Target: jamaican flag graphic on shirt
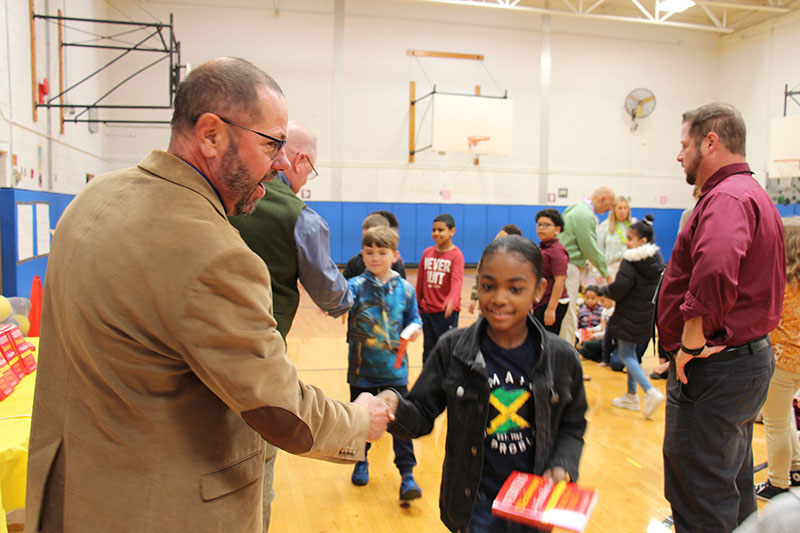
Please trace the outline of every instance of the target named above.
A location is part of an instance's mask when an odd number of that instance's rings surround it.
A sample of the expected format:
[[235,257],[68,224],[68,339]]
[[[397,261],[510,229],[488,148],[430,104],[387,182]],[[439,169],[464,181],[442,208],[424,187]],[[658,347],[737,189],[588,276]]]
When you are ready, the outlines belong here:
[[492,393],[490,397],[490,404],[498,411],[498,415],[491,419],[487,428],[487,434],[492,435],[496,433],[506,433],[524,428],[529,428],[530,424],[518,414],[519,409],[526,403],[530,396],[530,392],[522,389],[514,389],[508,390],[504,388],[497,388]]
[[491,390],[489,399],[490,411],[486,429],[487,443],[492,451],[504,456],[528,452],[532,442],[532,425],[530,419],[531,393],[525,378],[519,375],[513,376],[511,372],[507,372],[503,379],[496,374],[490,376],[490,386]]

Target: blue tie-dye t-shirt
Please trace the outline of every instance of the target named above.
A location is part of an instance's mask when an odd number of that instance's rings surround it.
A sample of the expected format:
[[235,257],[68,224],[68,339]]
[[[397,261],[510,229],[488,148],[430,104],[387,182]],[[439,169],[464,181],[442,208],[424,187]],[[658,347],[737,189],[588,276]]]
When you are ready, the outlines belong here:
[[412,285],[392,270],[393,277],[384,285],[369,270],[349,280],[349,287],[355,301],[349,315],[349,331],[348,335],[349,351],[348,384],[362,388],[381,386],[408,385],[408,364],[405,356],[400,368],[394,368],[400,341],[400,335],[403,329],[412,323],[421,324],[417,306],[415,290]]

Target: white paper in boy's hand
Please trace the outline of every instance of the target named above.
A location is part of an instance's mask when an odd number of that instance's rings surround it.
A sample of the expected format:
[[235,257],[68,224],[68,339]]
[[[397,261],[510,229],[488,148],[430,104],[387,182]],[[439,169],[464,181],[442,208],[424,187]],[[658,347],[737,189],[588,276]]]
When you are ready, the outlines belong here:
[[408,326],[404,328],[400,335],[401,339],[410,339],[414,334],[422,329],[420,324],[413,323]]

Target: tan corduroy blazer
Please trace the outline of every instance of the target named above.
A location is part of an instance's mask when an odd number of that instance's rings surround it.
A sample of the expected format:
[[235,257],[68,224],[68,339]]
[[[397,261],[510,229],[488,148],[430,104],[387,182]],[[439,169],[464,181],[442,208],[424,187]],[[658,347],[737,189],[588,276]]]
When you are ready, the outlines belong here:
[[26,509],[26,531],[103,532],[257,532],[261,526],[261,494],[265,440],[287,451],[327,460],[345,462],[362,459],[369,422],[365,408],[328,399],[320,390],[300,382],[273,321],[269,274],[262,260],[250,251],[226,218],[221,201],[205,179],[183,161],[165,152],[154,151],[136,167],[97,177],[74,199],[57,225],[45,282],[39,361],[31,434]]

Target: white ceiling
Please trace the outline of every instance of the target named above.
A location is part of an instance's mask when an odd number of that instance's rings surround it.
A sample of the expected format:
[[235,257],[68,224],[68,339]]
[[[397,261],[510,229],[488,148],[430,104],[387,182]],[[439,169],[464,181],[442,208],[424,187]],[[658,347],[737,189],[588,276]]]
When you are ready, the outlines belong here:
[[[662,0],[403,0],[409,2],[448,5],[455,9],[477,10],[482,9],[504,10],[599,20],[613,20],[634,23],[676,27],[725,34],[741,30],[793,11],[800,11],[800,0],[695,0],[696,4],[681,13],[670,13],[659,10],[658,3]],[[226,0],[224,5],[231,8],[239,7],[274,10],[276,14],[284,10],[332,9],[333,0]],[[146,9],[147,4],[220,5],[219,0],[105,0],[111,6],[119,5],[131,10]],[[376,3],[384,0],[369,0]]]
[[661,25],[716,32],[723,34],[738,31],[792,11],[800,10],[800,0],[696,0],[696,4],[681,13],[669,13],[659,10],[658,5],[659,0],[420,0],[429,3],[447,4],[464,9],[501,9],[601,20],[619,20],[633,23]]

